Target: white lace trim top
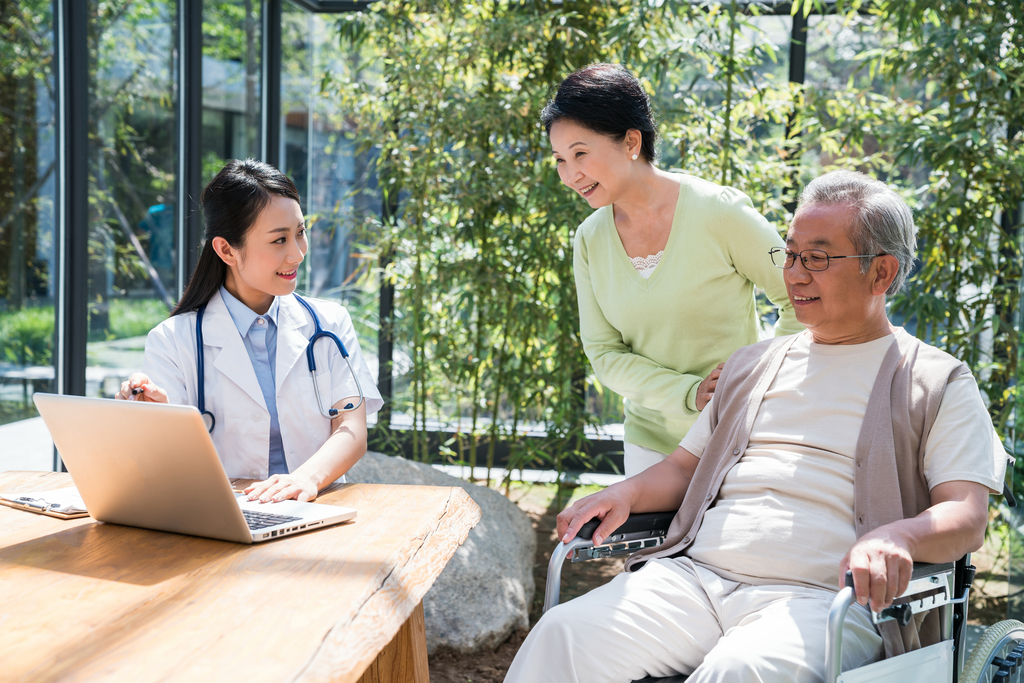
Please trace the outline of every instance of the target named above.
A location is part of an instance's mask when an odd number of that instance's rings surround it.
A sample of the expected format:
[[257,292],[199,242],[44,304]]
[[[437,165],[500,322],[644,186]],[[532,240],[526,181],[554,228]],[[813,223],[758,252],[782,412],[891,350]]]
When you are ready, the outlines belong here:
[[664,249],[655,254],[644,257],[630,257],[633,266],[644,279],[648,279],[653,271],[659,263],[664,251]]

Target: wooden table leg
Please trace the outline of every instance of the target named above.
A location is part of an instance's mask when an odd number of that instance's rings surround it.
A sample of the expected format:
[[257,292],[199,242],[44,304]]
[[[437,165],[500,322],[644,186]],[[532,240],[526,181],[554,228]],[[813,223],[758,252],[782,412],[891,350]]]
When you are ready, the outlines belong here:
[[387,646],[381,652],[360,678],[358,683],[429,683],[429,675],[423,606],[421,601]]

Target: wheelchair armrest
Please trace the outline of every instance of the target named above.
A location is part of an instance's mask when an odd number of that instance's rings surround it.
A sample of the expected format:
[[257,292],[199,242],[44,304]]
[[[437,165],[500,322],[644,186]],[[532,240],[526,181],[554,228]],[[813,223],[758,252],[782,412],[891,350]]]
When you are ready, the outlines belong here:
[[[665,512],[631,514],[626,521],[610,534],[609,537],[627,533],[641,533],[648,532],[652,535],[665,535],[677,511]],[[593,519],[583,525],[577,533],[577,537],[590,540],[602,520],[598,519]]]
[[[895,598],[893,604],[879,613],[871,612],[872,620],[876,625],[885,621],[895,620],[905,626],[915,614],[938,608],[953,610],[961,603],[966,602],[974,570],[969,564],[970,556],[968,553],[956,563],[914,563],[908,589]],[[843,625],[846,613],[855,600],[852,572],[846,571],[845,586],[834,598],[828,617],[826,635],[825,682],[830,683],[836,681],[840,673]],[[940,611],[940,630],[946,638],[947,628],[941,624],[944,619]],[[965,573],[962,580],[954,578],[958,571]],[[962,595],[954,595],[953,591],[962,590]]]
[[[956,571],[955,563],[922,563],[914,562],[911,579],[906,590],[895,598],[892,605],[877,613],[872,611],[872,620],[876,624],[895,619],[902,625],[906,625],[915,613],[929,610],[943,605],[957,602],[957,596],[951,594],[951,582],[948,578]],[[854,585],[851,571],[846,571],[845,586],[852,589]],[[947,581],[942,581],[942,577],[947,577]]]
[[[924,578],[945,574],[955,570],[955,563],[951,562],[945,563],[925,563],[915,562],[913,565],[911,581],[915,581]],[[845,579],[845,585],[854,588],[852,572],[848,570]],[[913,586],[909,586],[907,591],[903,595],[912,594]]]
[[669,512],[631,514],[626,521],[611,533],[601,546],[595,549],[592,540],[593,534],[600,524],[600,520],[591,520],[582,526],[575,538],[567,544],[559,543],[553,552],[549,562],[545,590],[544,611],[556,606],[559,601],[561,569],[566,558],[571,557],[573,562],[596,557],[609,557],[619,555],[630,554],[642,548],[657,546],[666,534],[676,512]]
[[942,574],[953,571],[956,567],[954,562],[932,564],[915,562],[913,566],[911,581],[930,576]]

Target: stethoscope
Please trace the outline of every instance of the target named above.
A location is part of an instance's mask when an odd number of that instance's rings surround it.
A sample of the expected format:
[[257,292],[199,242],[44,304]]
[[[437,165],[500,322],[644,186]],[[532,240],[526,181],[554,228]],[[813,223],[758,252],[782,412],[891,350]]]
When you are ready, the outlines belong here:
[[[352,368],[348,352],[339,337],[332,332],[322,329],[319,319],[311,305],[295,293],[295,299],[311,314],[315,329],[314,333],[310,338],[306,348],[307,363],[314,389],[319,410],[324,417],[332,419],[342,412],[349,412],[357,409],[364,403],[364,395],[358,377]],[[347,365],[356,385],[359,401],[354,406],[350,402],[340,411],[334,408],[324,410],[315,375],[316,366],[314,355],[315,343],[322,338],[328,338],[334,341]],[[203,337],[202,324],[206,303],[197,309],[196,328],[198,390],[198,408],[209,432],[213,431],[216,421],[214,415],[205,409],[204,366]]]

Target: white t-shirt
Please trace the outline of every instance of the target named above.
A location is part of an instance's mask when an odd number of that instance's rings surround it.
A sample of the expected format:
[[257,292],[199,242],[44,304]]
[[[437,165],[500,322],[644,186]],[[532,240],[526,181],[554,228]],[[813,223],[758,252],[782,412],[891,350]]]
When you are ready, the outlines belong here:
[[[896,337],[892,335],[858,345],[824,345],[811,342],[811,334],[805,331],[794,341],[759,408],[745,453],[726,475],[714,505],[706,513],[688,556],[729,579],[753,584],[794,583],[835,590],[840,562],[857,538],[853,519],[855,450],[871,390],[885,354]],[[983,484],[995,493],[1001,492],[1006,456],[997,438],[973,377],[968,376],[949,383],[925,447],[924,474],[930,488],[945,482],[963,480]],[[704,411],[679,445],[700,458],[711,435],[708,410]]]

